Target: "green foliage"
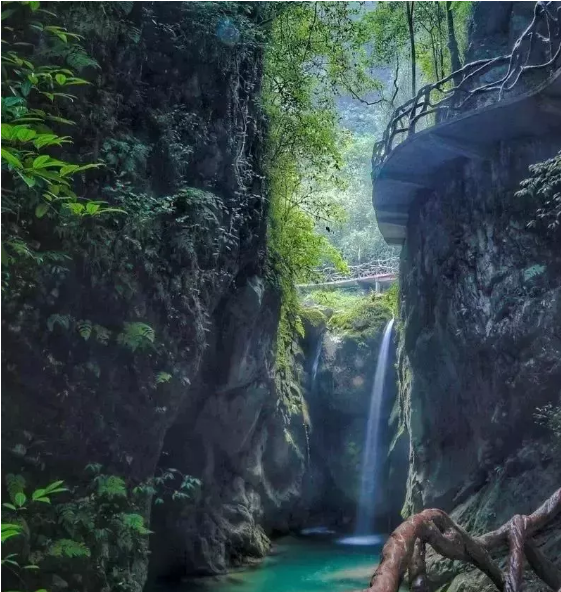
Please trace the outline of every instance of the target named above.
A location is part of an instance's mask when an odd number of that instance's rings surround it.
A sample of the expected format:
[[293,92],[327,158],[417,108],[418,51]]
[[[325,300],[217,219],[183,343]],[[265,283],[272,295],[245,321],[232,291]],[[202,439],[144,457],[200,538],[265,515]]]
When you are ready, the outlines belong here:
[[80,335],[83,339],[87,341],[91,335],[92,331],[92,324],[90,320],[85,319],[77,322],[77,329]]
[[127,497],[127,492],[125,482],[122,478],[114,475],[98,475],[94,478],[97,488],[97,495],[106,497],[109,499],[120,497]]
[[[84,340],[88,341],[93,333],[97,342],[103,345],[107,345],[113,337],[116,343],[128,349],[133,352],[144,350],[155,345],[155,333],[153,328],[149,324],[138,322],[125,322],[122,331],[117,334],[109,329],[98,324],[93,324],[91,320],[85,319],[76,321],[71,315],[66,315],[55,313],[47,317],[47,327],[50,332],[55,331],[56,327],[66,331],[73,327]],[[165,373],[160,373],[157,378],[157,382],[167,382],[172,376]]]
[[299,307],[295,284],[311,281],[317,277],[317,269],[321,264],[330,263],[342,271],[346,271],[346,264],[338,251],[321,231],[343,220],[344,211],[335,195],[346,185],[340,173],[346,138],[339,124],[336,103],[337,94],[345,90],[357,96],[366,92],[379,90],[380,83],[367,74],[371,61],[367,48],[368,34],[361,8],[350,2],[295,3],[282,7],[273,20],[265,61],[265,85],[263,101],[269,119],[267,157],[267,172],[270,194],[269,248],[271,265],[282,294],[282,305],[277,344],[277,385],[282,401],[292,401],[297,398],[291,360],[295,352],[295,336],[303,330],[298,314]]
[[536,422],[550,430],[556,440],[557,446],[561,452],[561,406],[549,403],[549,404],[537,409],[534,415]]
[[559,227],[561,223],[561,151],[554,158],[529,166],[530,177],[521,182],[521,188],[514,196],[524,201],[527,207],[537,208],[536,217],[528,223],[528,227],[543,230],[552,236],[559,237]]
[[[473,2],[450,2],[428,1],[409,3],[415,44],[415,55],[411,57],[411,44],[408,20],[408,7],[406,2],[378,2],[375,9],[369,12],[366,18],[372,41],[372,54],[376,64],[382,67],[390,66],[396,69],[396,83],[399,87],[403,80],[403,73],[407,72],[407,62],[410,70],[412,58],[423,76],[423,82],[434,82],[445,77],[453,71],[449,43],[449,34],[447,22],[447,9],[451,9],[454,30],[459,52],[458,58],[462,61],[467,47],[467,29]],[[410,97],[410,90],[407,85],[406,92]]]
[[133,352],[139,349],[144,349],[153,345],[155,338],[155,333],[152,327],[144,323],[136,322],[126,322],[124,325],[123,331],[118,335],[117,340],[118,343],[127,347]]
[[332,313],[328,322],[328,328],[333,331],[342,333],[361,342],[365,341],[378,335],[385,325],[394,315],[395,292],[387,292],[381,295],[375,294],[356,294],[348,293],[338,290],[331,291],[318,291],[310,293],[304,301],[304,305],[320,306],[331,309]]
[[[97,582],[98,588],[135,590],[136,583],[130,567],[137,560],[144,560],[147,549],[146,537],[152,532],[146,527],[144,515],[149,499],[154,495],[158,504],[166,499],[188,501],[201,482],[174,469],[163,470],[146,482],[131,488],[120,476],[103,473],[101,464],[93,463],[85,467],[89,477],[82,486],[69,491],[61,480],[26,494],[26,482],[22,475],[6,475],[6,486],[11,501],[3,503],[2,541],[10,552],[3,554],[2,562],[16,571],[21,582],[33,589],[44,583],[47,573],[56,573],[78,589],[81,582],[72,580],[78,571],[90,582]],[[61,501],[58,496],[66,492],[65,499]],[[15,543],[25,540],[25,545]]]
[[15,536],[22,534],[22,526],[19,524],[1,523],[1,542],[3,543],[9,539]]
[[[40,564],[48,557],[55,557],[65,559],[90,555],[89,549],[82,543],[68,539],[54,539],[39,532],[53,522],[52,516],[54,511],[50,501],[53,495],[69,491],[60,480],[26,494],[26,481],[22,475],[7,474],[6,485],[10,501],[2,503],[2,544],[7,543],[7,547],[11,546],[10,540],[17,537],[18,541],[25,538],[25,551],[21,551],[21,544],[12,546],[17,552],[4,553],[6,547],[2,547],[3,555],[1,563],[9,567],[11,572],[17,575],[19,582],[24,584],[28,581],[37,583],[43,576]],[[9,522],[4,521],[7,513]],[[25,565],[20,564],[25,561]]]
[[156,376],[155,380],[156,384],[161,384],[169,382],[172,378],[172,375],[166,372],[159,372]]
[[90,557],[91,553],[84,543],[71,540],[72,539],[60,539],[53,542],[47,549],[47,555],[58,558],[65,557],[71,558],[78,557]]
[[350,107],[341,110],[342,125],[351,127],[352,131],[348,132],[349,140],[342,154],[343,165],[340,173],[344,181],[343,187],[332,193],[334,201],[345,209],[346,215],[342,222],[330,225],[330,232],[324,231],[324,235],[340,252],[349,265],[357,265],[366,261],[382,260],[397,256],[398,248],[387,245],[379,230],[372,202],[372,190],[371,167],[372,148],[376,139],[374,132],[381,129],[382,125],[378,111],[376,118],[368,118],[365,124],[361,120],[355,123],[355,113]]
[[58,133],[55,127],[75,125],[72,121],[64,117],[59,105],[76,99],[67,89],[90,83],[75,74],[67,64],[97,66],[94,60],[84,60],[85,53],[78,43],[80,37],[55,24],[48,24],[53,15],[35,2],[9,2],[10,8],[3,12],[2,26],[4,50],[2,54],[2,158],[3,184],[2,225],[2,249],[3,280],[5,286],[12,275],[7,266],[15,265],[40,264],[56,255],[45,252],[41,245],[29,239],[30,232],[37,224],[38,219],[48,218],[53,226],[60,227],[76,224],[75,217],[89,217],[116,211],[100,201],[94,202],[81,199],[73,190],[73,179],[99,164],[95,163],[78,165],[59,158],[60,148],[73,142],[69,136]]
[[328,319],[321,307],[313,306],[300,306],[299,311],[299,315],[303,323],[307,324],[315,328],[321,327],[327,325]]

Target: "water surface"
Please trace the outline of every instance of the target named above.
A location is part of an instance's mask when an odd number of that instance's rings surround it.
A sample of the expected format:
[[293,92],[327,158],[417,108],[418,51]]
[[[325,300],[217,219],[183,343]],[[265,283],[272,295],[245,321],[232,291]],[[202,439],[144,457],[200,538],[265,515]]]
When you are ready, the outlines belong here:
[[[382,544],[354,546],[342,545],[323,537],[309,536],[300,538],[286,537],[275,544],[273,553],[258,566],[215,578],[202,578],[198,580],[186,582],[180,587],[174,588],[172,592],[351,592],[365,589],[378,563]],[[170,588],[160,588],[157,592],[171,592]]]

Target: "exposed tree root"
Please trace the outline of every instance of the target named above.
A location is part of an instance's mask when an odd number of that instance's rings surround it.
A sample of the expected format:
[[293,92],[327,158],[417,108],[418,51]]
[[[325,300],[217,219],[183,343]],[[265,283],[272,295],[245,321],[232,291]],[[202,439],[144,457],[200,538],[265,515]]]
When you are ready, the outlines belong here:
[[[410,589],[415,592],[428,592],[429,586],[426,572],[425,549],[427,543],[443,557],[469,563],[487,575],[501,592],[521,592],[525,558],[538,577],[554,590],[561,592],[561,572],[536,546],[531,538],[554,520],[561,511],[561,489],[559,489],[530,516],[516,515],[498,529],[478,537],[472,537],[441,510],[429,509],[411,517],[399,526],[391,535],[382,552],[382,560],[371,580],[368,592],[397,592],[405,574],[408,570]],[[505,575],[494,561],[489,552],[508,545],[508,559]]]

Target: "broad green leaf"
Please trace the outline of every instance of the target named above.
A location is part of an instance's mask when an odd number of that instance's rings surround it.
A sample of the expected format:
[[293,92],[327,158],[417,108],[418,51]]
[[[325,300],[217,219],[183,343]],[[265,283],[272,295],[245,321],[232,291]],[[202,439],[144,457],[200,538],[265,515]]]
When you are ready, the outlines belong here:
[[37,133],[36,131],[31,129],[25,128],[21,129],[19,129],[16,134],[16,138],[20,141],[23,142],[27,142],[31,140],[36,137]]
[[1,126],[1,136],[2,140],[11,140],[13,137],[13,132],[14,126],[6,123],[2,123]]
[[21,178],[27,185],[27,186],[31,188],[35,186],[36,182],[35,178],[25,174],[21,172],[18,172],[18,174]]
[[41,497],[37,498],[33,501],[39,502],[46,503],[50,504],[50,498],[46,497]]
[[40,168],[44,166],[49,162],[50,158],[50,156],[46,155],[41,155],[34,159],[32,166],[35,169]]
[[1,523],[1,541],[4,542],[8,539],[18,535],[22,533],[22,528],[20,524]]
[[2,158],[4,158],[8,163],[14,167],[19,168],[23,168],[23,166],[20,160],[10,151],[6,148],[2,148],[0,149]]
[[71,174],[76,171],[79,167],[76,165],[64,165],[60,170],[60,175],[65,176]]
[[2,102],[4,107],[10,107],[18,105],[21,105],[25,103],[24,99],[20,97],[5,97],[7,98],[2,98]]
[[23,96],[26,97],[28,96],[32,88],[32,83],[28,80],[26,80],[22,85],[21,83],[20,91]]
[[69,85],[89,85],[92,84],[88,81],[84,79],[71,76],[67,78],[66,84]]
[[60,489],[61,485],[63,485],[64,481],[60,480],[52,483],[45,487],[45,488],[44,492],[48,494],[53,492],[56,490],[64,491],[68,490],[66,488]]
[[46,214],[49,209],[49,205],[47,203],[41,202],[43,203],[38,204],[35,209],[35,214],[37,218],[41,218]]
[[3,503],[2,506],[7,508],[13,511],[16,511],[17,509],[13,504],[9,503],[5,502],[7,503]]
[[59,85],[63,85],[66,83],[67,77],[63,74],[60,73],[55,75],[55,79]]
[[42,497],[45,495],[45,489],[36,489],[32,494],[32,500],[36,500],[37,498]]
[[86,213],[92,215],[96,214],[96,212],[100,209],[100,205],[92,202],[88,202],[86,206]]
[[14,501],[16,506],[18,507],[22,507],[25,503],[27,499],[26,495],[22,492],[17,492],[14,497]]

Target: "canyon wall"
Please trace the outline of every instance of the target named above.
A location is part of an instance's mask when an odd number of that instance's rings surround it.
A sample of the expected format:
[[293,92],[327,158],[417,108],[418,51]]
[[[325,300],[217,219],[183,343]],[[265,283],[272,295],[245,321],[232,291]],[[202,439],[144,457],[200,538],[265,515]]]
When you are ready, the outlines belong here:
[[[166,500],[149,524],[162,552],[154,555],[154,575],[219,572],[268,552],[271,516],[281,516],[283,505],[298,495],[304,465],[303,454],[295,440],[303,439],[301,417],[294,427],[280,408],[273,381],[273,355],[280,303],[274,276],[266,267],[267,199],[262,170],[265,123],[259,103],[262,69],[262,45],[255,43],[261,17],[259,7],[240,8],[239,4],[146,2],[141,3],[65,3],[60,12],[61,23],[83,36],[83,47],[99,63],[99,68],[86,61],[81,74],[93,83],[79,88],[79,96],[66,115],[79,122],[72,151],[72,161],[103,161],[103,166],[83,177],[78,189],[88,199],[103,200],[127,212],[81,226],[80,233],[55,235],[45,224],[35,220],[29,232],[42,248],[68,251],[72,256],[55,270],[49,264],[38,268],[36,277],[3,294],[3,451],[5,472],[24,470],[28,483],[41,485],[48,479],[64,479],[68,486],[79,486],[88,479],[84,468],[98,462],[104,473],[123,476],[130,488],[145,483],[169,467],[200,479],[202,484],[187,502]],[[113,551],[121,576],[138,590],[146,579],[148,559],[145,548],[131,557],[117,549]],[[112,588],[102,569],[95,590]],[[68,585],[77,585],[70,573]]]
[[[448,510],[465,528],[477,533],[499,526],[515,513],[529,513],[560,486],[561,464],[553,433],[537,423],[536,411],[548,404],[561,404],[561,262],[558,237],[542,227],[528,228],[528,222],[536,217],[536,202],[516,194],[521,180],[528,176],[528,166],[554,155],[561,147],[558,137],[549,137],[536,142],[522,141],[499,146],[488,160],[461,164],[443,175],[438,189],[416,204],[411,214],[401,268],[401,296],[400,393],[404,424],[411,439],[409,477],[405,507],[407,514],[430,506]],[[552,559],[561,556],[561,535],[550,537],[546,550]],[[442,576],[454,574],[449,565]],[[481,590],[479,582],[466,589]]]
[[[543,409],[560,407],[561,399],[561,267],[559,232],[538,219],[538,209],[545,206],[546,185],[557,186],[559,171],[550,163],[550,178],[529,172],[529,166],[554,157],[561,148],[558,133],[532,140],[523,137],[496,144],[484,158],[460,159],[440,171],[435,189],[418,196],[411,209],[400,269],[401,304],[398,347],[400,424],[398,432],[410,437],[410,462],[404,516],[433,506],[446,510],[466,529],[476,535],[504,524],[514,514],[531,512],[560,486],[561,466],[558,436],[543,420]],[[468,61],[507,53],[531,18],[531,4],[519,2],[476,3],[470,28]],[[449,591],[478,591],[495,589],[485,576],[458,563],[438,558],[431,551],[427,559],[434,588],[444,587]],[[560,521],[540,539],[541,550],[554,562],[561,557]],[[530,192],[519,193],[521,180],[534,176]],[[543,586],[527,573],[528,590],[544,590]]]

